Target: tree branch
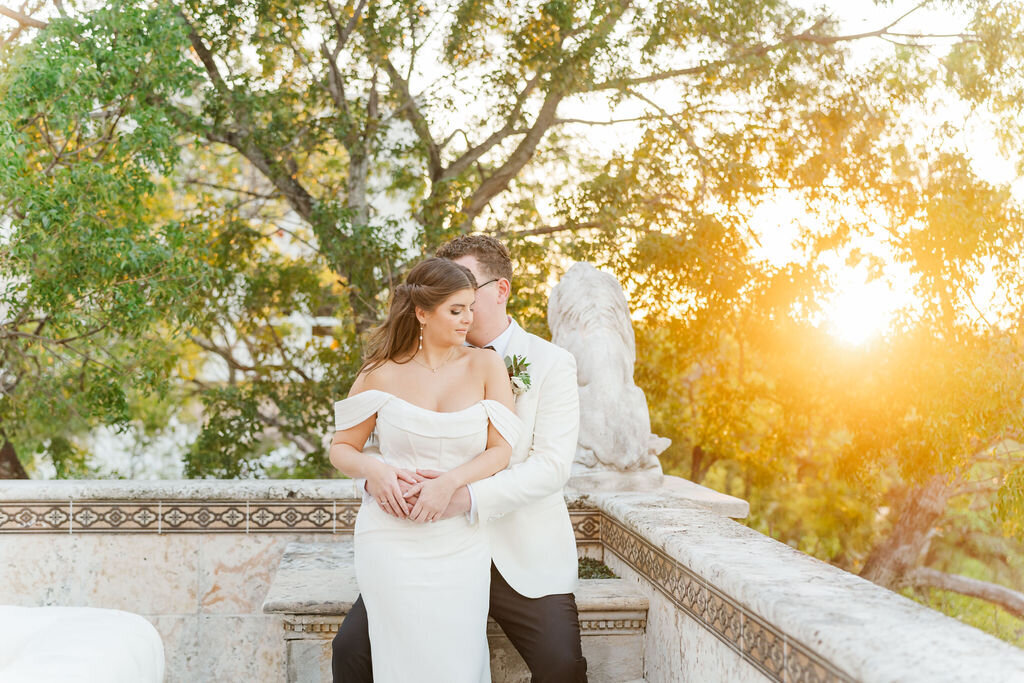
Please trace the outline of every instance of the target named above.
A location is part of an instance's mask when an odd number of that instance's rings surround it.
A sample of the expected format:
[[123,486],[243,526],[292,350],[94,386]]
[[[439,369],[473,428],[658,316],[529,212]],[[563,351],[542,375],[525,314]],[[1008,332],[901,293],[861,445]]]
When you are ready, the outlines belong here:
[[533,155],[542,138],[555,119],[558,106],[564,94],[554,89],[548,93],[535,121],[524,138],[501,166],[481,183],[464,204],[462,211],[466,216],[460,227],[463,232],[468,233],[474,220],[483,210],[493,197],[503,191]]
[[663,119],[663,116],[644,115],[633,117],[600,121],[587,119],[573,118],[558,118],[553,122],[552,126],[572,124],[594,126],[607,126],[628,123],[658,121]]
[[516,101],[502,128],[496,131],[480,144],[470,148],[446,168],[439,177],[440,181],[449,180],[459,175],[468,168],[489,150],[506,138],[518,133],[516,124],[521,115],[523,106],[528,98],[540,81],[541,73],[537,72],[527,83],[517,96]]
[[221,74],[212,54],[205,44],[193,25],[183,10],[179,10],[179,16],[181,17],[188,29],[188,36],[191,44],[196,53],[214,84],[215,88],[223,92],[229,91],[229,89]]
[[306,455],[319,451],[320,449],[309,436],[300,434],[276,418],[261,411],[257,411],[257,417],[266,425],[276,428],[285,435],[289,436],[295,441],[298,446],[304,450]]
[[38,20],[21,12],[0,5],[0,14],[18,22],[20,26],[31,28],[44,29],[48,27],[48,22]]
[[[775,43],[768,45],[760,45],[739,51],[728,58],[711,61],[695,66],[671,70],[642,76],[613,79],[595,84],[587,90],[598,91],[612,89],[623,89],[632,86],[662,81],[682,76],[701,75],[710,70],[738,63],[751,57],[760,57],[794,43],[810,43],[826,46],[874,37],[883,37],[890,34],[888,30],[925,5],[923,1],[880,29],[861,33],[836,36],[828,36],[815,33],[824,23],[820,20],[801,33],[790,35]],[[893,34],[905,37],[927,37],[927,34]]]
[[252,371],[257,369],[256,367],[243,364],[233,357],[230,350],[220,348],[214,343],[190,334],[188,336],[191,341],[201,348],[219,356],[227,363],[230,368],[243,371]]
[[919,567],[906,575],[906,584],[915,587],[927,587],[936,588],[982,599],[997,605],[1019,618],[1024,618],[1024,594],[1001,585],[975,579],[963,576],[945,573],[931,568]]
[[325,4],[338,30],[338,35],[331,55],[333,59],[337,58],[354,29],[366,5],[367,0],[361,0],[354,10],[352,15],[346,25],[342,26],[339,18],[332,3],[328,0]]
[[[465,233],[469,232],[475,219],[484,209],[493,197],[506,189],[511,181],[532,157],[542,139],[556,119],[558,106],[567,93],[573,90],[571,72],[574,60],[582,58],[587,60],[593,43],[608,36],[631,4],[626,0],[600,19],[589,38],[582,43],[573,54],[565,54],[565,59],[553,73],[553,78],[536,118],[524,137],[501,166],[483,181],[463,204],[462,211],[465,217],[460,226],[460,230]],[[512,130],[529,92],[539,81],[542,74],[539,70],[518,98],[512,113],[502,130]],[[465,163],[472,163],[475,158]]]
[[239,188],[203,181],[191,177],[185,179],[185,183],[238,193],[247,195],[254,198],[263,199],[273,199],[278,197],[278,193],[258,193],[243,188]]
[[398,109],[412,126],[414,131],[426,148],[428,159],[428,169],[431,181],[435,182],[441,175],[442,170],[440,156],[440,150],[430,131],[428,122],[418,108],[410,90],[408,81],[401,75],[390,60],[385,55],[382,64],[396,90],[398,91],[403,101]]
[[572,222],[520,231],[512,230],[499,232],[498,237],[513,236],[517,237],[545,235],[561,232],[580,230],[601,227],[602,223],[598,221],[586,221],[588,222],[572,223]]
[[[221,142],[234,148],[249,160],[284,196],[299,215],[308,222],[312,223],[312,218],[314,202],[312,197],[291,173],[278,162],[272,159],[269,154],[256,143],[247,124],[248,119],[247,112],[238,112],[232,107],[241,125],[241,130],[227,130],[213,126],[205,127],[197,132],[213,142]],[[216,89],[223,95],[229,95],[231,91],[224,80],[216,64],[214,57],[184,13],[180,10],[179,14],[189,30],[189,40],[203,64]]]
[[212,129],[205,132],[205,137],[212,142],[221,142],[234,148],[249,160],[281,193],[300,216],[312,225],[313,219],[314,199],[295,177],[291,174],[278,162],[274,160],[246,134],[236,131],[227,131]]
[[275,345],[281,354],[282,364],[286,364],[306,382],[312,382],[311,377],[289,358],[289,353],[280,337],[277,333],[272,322],[269,319],[265,318],[266,325],[272,335]]
[[967,482],[961,485],[954,490],[951,497],[965,495],[990,494],[996,492],[1000,487],[999,481],[995,478],[985,481]]

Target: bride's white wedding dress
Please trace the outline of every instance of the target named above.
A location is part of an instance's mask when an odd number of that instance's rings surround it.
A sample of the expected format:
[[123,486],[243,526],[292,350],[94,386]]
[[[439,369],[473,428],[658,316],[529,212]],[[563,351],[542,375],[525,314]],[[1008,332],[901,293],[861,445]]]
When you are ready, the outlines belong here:
[[[367,612],[374,683],[405,683],[412,681],[455,683],[490,683],[490,675],[486,628],[489,602],[490,554],[485,533],[478,524],[470,524],[464,515],[427,524],[394,518],[383,511],[372,497],[365,496],[355,523],[354,536],[356,577]],[[377,413],[376,430],[383,461],[400,468],[450,470],[472,459],[486,448],[489,421],[514,449],[524,427],[518,417],[501,403],[484,399],[461,411],[440,412],[422,408],[383,391],[369,390],[335,403],[336,429],[349,429]]]

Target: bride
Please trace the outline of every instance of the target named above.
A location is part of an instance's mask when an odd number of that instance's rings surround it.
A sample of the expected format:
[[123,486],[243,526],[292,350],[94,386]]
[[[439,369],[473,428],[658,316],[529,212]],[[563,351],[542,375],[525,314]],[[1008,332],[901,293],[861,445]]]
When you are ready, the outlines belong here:
[[[431,258],[416,265],[393,294],[385,323],[372,333],[363,366],[346,399],[335,403],[336,432],[330,451],[331,464],[349,477],[367,479],[367,492],[356,520],[354,532],[356,577],[367,612],[374,682],[441,681],[456,683],[487,683],[490,678],[486,633],[491,558],[484,531],[463,516],[440,519],[456,489],[505,469],[523,426],[514,413],[513,395],[504,362],[495,352],[465,346],[466,334],[472,322],[476,283],[470,270],[447,259]],[[361,452],[374,428],[378,436],[381,459]],[[444,475],[416,483],[416,468],[445,471]],[[398,480],[414,484],[404,496]],[[406,501],[418,494],[414,506]]]

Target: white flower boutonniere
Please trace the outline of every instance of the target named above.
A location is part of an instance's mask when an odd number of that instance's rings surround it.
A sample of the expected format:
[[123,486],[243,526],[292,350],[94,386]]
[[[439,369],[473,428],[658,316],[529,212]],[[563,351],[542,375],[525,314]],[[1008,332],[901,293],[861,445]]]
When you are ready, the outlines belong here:
[[530,363],[522,356],[512,355],[504,358],[514,396],[517,397],[527,392],[531,386],[531,379],[528,370]]

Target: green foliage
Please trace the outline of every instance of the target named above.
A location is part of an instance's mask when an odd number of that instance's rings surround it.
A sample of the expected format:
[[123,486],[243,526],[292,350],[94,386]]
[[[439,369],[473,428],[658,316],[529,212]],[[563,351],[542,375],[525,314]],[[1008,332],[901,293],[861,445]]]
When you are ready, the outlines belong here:
[[1018,465],[1006,475],[1005,483],[1000,489],[996,509],[997,517],[1003,522],[1004,533],[1021,537],[1024,526],[1024,465]]
[[[977,467],[988,457],[990,519],[967,521],[952,493],[950,520],[985,537],[1018,534],[1024,514],[1024,470],[1012,455],[991,455],[1020,433],[1024,217],[1014,187],[979,175],[971,130],[994,130],[1004,155],[1024,160],[1021,118],[1024,8],[994,0],[940,3],[967,18],[938,40],[880,18],[875,36],[850,36],[826,9],[809,10],[776,0],[709,4],[597,0],[328,3],[259,0],[169,3],[156,0],[79,9],[3,47],[0,83],[0,263],[3,269],[0,430],[23,453],[46,452],[60,477],[89,474],[84,435],[99,424],[154,435],[172,418],[200,424],[182,450],[188,476],[324,476],[332,402],[345,393],[359,364],[361,340],[407,267],[454,235],[479,230],[502,236],[515,254],[517,279],[510,309],[528,329],[544,334],[548,289],[574,260],[588,259],[623,281],[637,319],[637,382],[647,391],[654,431],[672,438],[665,469],[748,498],[752,527],[855,571],[897,530],[899,506],[936,472],[958,485],[983,481]],[[901,312],[888,337],[854,350],[823,332],[822,305],[832,293],[833,268],[843,261],[912,288],[919,304]],[[992,546],[945,546],[932,562],[970,572],[960,556],[998,554]],[[792,227],[798,231],[782,261],[761,243]],[[776,202],[796,215],[765,218],[761,208]],[[1014,573],[992,578],[1020,586]]]
[[26,454],[36,451],[48,454],[60,476],[85,471],[85,454],[67,438],[97,424],[128,425],[134,398],[165,390],[173,367],[166,350],[175,343],[166,333],[191,321],[197,313],[194,292],[208,277],[196,260],[195,225],[158,214],[152,209],[163,190],[154,177],[171,171],[179,155],[175,125],[147,104],[148,98],[177,92],[195,80],[195,70],[183,57],[183,32],[165,8],[148,9],[136,4],[123,4],[87,15],[82,21],[57,20],[13,55],[11,67],[0,80],[0,140],[0,196],[9,225],[2,237],[4,278],[0,285],[0,309],[6,312],[0,344],[6,392],[0,407],[0,431]]
[[581,557],[578,563],[578,575],[580,579],[600,579],[619,578],[603,562],[587,557]]

